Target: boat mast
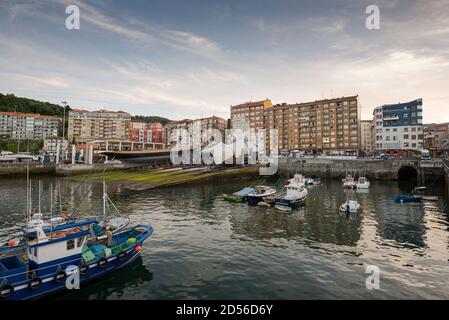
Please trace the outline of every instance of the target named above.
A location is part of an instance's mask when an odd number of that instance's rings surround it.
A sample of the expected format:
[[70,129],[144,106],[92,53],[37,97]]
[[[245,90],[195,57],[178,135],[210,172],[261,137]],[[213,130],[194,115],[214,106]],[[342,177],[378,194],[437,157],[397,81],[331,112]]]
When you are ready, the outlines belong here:
[[103,181],[103,218],[105,222],[106,216],[106,186],[104,178]]
[[39,196],[38,200],[38,204],[39,214],[41,214],[41,180],[39,180],[38,183],[38,196]]
[[29,162],[27,162],[27,177],[26,194],[26,218],[27,222],[28,222],[30,210],[29,212]]
[[62,212],[62,203],[61,194],[60,181],[58,181],[58,195],[59,199],[60,215]]

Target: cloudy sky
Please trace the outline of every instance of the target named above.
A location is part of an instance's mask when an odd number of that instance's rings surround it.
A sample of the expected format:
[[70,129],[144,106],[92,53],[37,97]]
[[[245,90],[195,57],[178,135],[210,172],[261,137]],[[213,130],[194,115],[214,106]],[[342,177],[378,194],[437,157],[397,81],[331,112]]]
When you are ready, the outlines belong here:
[[[425,122],[449,121],[449,0],[313,0],[307,1],[201,0],[109,0],[0,0],[0,92],[58,103],[65,99],[72,107],[89,109],[106,108],[114,110],[125,110],[133,114],[160,115],[175,119],[213,115],[229,117],[229,105],[270,98],[275,103],[291,103],[358,94],[362,105],[363,119],[369,119],[375,106],[423,98]],[[68,31],[65,26],[66,8],[70,3],[79,6],[81,15],[81,29]],[[372,4],[378,5],[381,13],[381,30],[369,30],[365,27],[366,7]]]

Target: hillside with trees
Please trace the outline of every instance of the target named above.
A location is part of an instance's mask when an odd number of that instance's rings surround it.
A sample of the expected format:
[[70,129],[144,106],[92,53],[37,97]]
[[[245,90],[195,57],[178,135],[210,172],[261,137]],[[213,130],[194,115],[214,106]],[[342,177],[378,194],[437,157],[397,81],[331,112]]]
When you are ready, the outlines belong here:
[[15,111],[25,113],[32,113],[46,115],[63,117],[63,107],[58,105],[26,98],[18,97],[12,94],[7,94],[5,95],[0,93],[0,112],[13,112]]
[[162,125],[166,125],[170,120],[166,118],[157,116],[134,116],[133,115],[132,120],[141,121],[147,123],[161,123]]

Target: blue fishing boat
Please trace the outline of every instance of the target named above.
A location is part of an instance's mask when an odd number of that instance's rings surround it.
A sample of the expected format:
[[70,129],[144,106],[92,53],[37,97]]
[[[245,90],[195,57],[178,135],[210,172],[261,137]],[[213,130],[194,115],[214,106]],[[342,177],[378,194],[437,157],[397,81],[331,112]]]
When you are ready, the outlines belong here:
[[[33,299],[49,294],[69,289],[68,282],[72,281],[81,285],[115,271],[131,262],[139,256],[144,242],[153,232],[153,228],[148,225],[129,226],[129,220],[125,218],[117,225],[106,219],[100,222],[96,219],[87,219],[77,222],[72,215],[65,223],[53,225],[50,219],[50,225],[41,217],[32,217],[31,200],[27,197],[27,223],[19,243],[11,240],[0,246],[0,300],[18,300]],[[106,215],[105,209],[106,201],[110,200],[105,191],[105,184],[103,190],[103,215]]]
[[395,197],[394,201],[397,203],[418,203],[422,201],[422,197],[421,196],[411,195],[399,195]]
[[153,228],[147,225],[142,225],[126,228],[115,234],[108,230],[101,228],[96,220],[89,220],[80,222],[67,224],[46,232],[40,226],[33,232],[23,234],[28,248],[25,255],[18,255],[13,251],[9,254],[8,249],[2,252],[0,258],[0,300],[14,300],[31,299],[66,289],[66,278],[78,273],[80,286],[87,282],[113,272],[131,262],[139,256],[144,242],[153,232]]

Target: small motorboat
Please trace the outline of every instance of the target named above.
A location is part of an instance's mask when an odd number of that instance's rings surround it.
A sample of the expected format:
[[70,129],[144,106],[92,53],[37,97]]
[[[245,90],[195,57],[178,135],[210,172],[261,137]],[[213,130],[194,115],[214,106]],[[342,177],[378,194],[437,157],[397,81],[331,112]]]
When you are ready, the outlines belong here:
[[397,203],[418,203],[422,201],[422,197],[421,196],[411,195],[399,195],[395,197],[394,201]]
[[232,194],[224,194],[223,196],[224,200],[232,202],[237,202],[242,203],[240,202],[245,202],[248,195],[249,194],[255,191],[255,189],[247,187],[245,188]]
[[348,200],[340,206],[340,212],[345,213],[358,213],[361,209],[361,205],[355,200]]
[[316,186],[322,185],[321,184],[321,178],[317,176],[313,175],[315,176],[312,176],[313,181],[313,185]]
[[299,177],[295,177],[295,178],[288,180],[285,185],[286,191],[285,195],[282,196],[275,199],[275,203],[277,206],[281,205],[290,207],[294,209],[304,204],[306,197],[307,199],[308,192],[303,181]]
[[370,185],[370,183],[366,177],[359,177],[357,182],[356,185],[356,189],[369,189]]
[[305,181],[306,186],[312,186],[314,184],[314,180],[311,178],[306,178]]
[[223,198],[225,201],[232,202],[240,203],[244,202],[244,198],[239,196],[237,196],[233,194],[223,194]]
[[356,183],[352,175],[348,174],[343,180],[342,178],[343,188],[346,189],[354,189],[356,187]]
[[253,192],[249,193],[247,196],[247,200],[249,205],[255,206],[260,202],[264,201],[264,198],[272,196],[276,193],[276,189],[268,186],[256,186]]
[[419,187],[416,187],[412,190],[417,193],[422,193],[427,191],[427,187],[423,186]]

